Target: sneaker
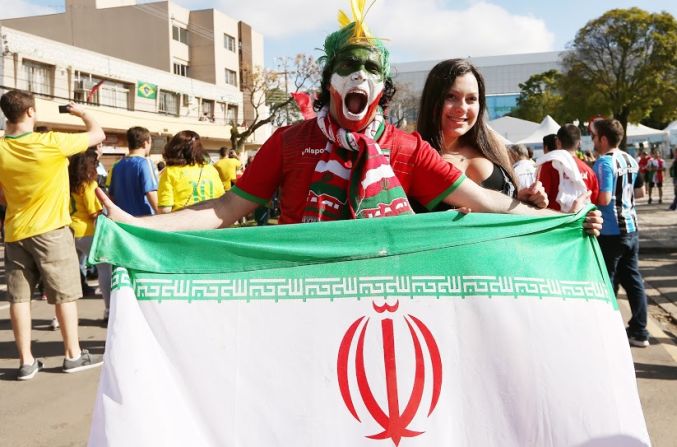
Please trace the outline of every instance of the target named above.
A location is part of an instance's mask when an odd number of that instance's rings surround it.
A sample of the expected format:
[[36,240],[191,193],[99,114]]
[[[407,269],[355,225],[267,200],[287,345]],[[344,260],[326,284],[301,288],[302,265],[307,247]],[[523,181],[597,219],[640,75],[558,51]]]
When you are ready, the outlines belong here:
[[23,365],[18,369],[17,380],[25,381],[33,378],[37,373],[37,372],[43,368],[43,362],[35,358],[33,364],[29,365]]
[[62,371],[66,373],[72,373],[81,371],[99,366],[103,363],[103,356],[101,355],[90,354],[85,348],[81,352],[80,357],[74,360],[64,359]]
[[58,330],[60,327],[60,325],[57,318],[55,318],[57,317],[53,318],[50,324],[50,328],[54,331]]
[[636,347],[642,347],[640,348],[648,347],[650,344],[648,338],[646,339],[640,339],[633,336],[629,336],[628,339],[630,345]]

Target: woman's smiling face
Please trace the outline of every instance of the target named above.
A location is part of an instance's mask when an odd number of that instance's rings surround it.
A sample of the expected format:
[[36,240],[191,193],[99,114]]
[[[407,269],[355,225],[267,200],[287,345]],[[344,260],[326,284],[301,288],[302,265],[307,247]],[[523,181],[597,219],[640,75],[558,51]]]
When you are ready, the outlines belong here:
[[480,107],[479,86],[476,78],[471,71],[456,78],[446,94],[442,108],[440,123],[440,130],[446,143],[450,143],[456,140],[461,136],[467,133],[475,124],[478,118]]

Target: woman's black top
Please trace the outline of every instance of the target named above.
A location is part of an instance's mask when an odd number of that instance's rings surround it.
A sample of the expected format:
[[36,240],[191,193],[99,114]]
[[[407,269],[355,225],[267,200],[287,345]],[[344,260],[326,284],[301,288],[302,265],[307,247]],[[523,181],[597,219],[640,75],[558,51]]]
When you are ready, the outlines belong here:
[[[498,191],[510,197],[515,198],[517,191],[505,170],[494,163],[494,168],[490,176],[480,184],[483,187],[489,189]],[[441,201],[433,210],[429,210],[414,199],[410,198],[410,203],[412,208],[415,213],[423,213],[433,211],[445,211],[455,208]]]

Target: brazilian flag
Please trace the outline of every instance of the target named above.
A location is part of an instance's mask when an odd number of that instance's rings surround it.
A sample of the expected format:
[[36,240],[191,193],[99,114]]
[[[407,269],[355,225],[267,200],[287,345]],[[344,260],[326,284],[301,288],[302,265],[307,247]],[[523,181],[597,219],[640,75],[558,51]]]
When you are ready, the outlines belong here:
[[137,86],[137,96],[149,99],[156,99],[157,95],[157,85],[142,81],[138,81]]

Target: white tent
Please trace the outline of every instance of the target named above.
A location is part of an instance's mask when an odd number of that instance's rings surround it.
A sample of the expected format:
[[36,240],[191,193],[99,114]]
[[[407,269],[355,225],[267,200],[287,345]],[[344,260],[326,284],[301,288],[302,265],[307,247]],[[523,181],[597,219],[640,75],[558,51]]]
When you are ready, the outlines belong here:
[[651,128],[647,126],[640,124],[634,124],[628,123],[627,128],[627,137],[646,137],[661,136],[665,136],[665,130],[660,130]]
[[641,124],[634,124],[628,123],[626,131],[627,135],[627,143],[630,144],[643,142],[656,143],[665,142],[667,139],[667,132],[663,130],[654,129]]
[[489,125],[487,125],[487,126],[491,132],[492,131],[495,136],[497,137],[500,142],[507,146],[508,145],[512,144],[512,142],[504,136],[498,132]]
[[489,127],[494,130],[494,132],[507,140],[511,142],[518,141],[531,133],[538,127],[538,123],[511,117],[505,116],[488,122]]
[[533,132],[527,136],[516,142],[519,144],[523,144],[536,147],[542,149],[542,141],[543,137],[549,134],[556,134],[560,127],[560,126],[551,116],[547,115]]
[[672,122],[664,129],[668,134],[669,143],[673,145],[677,145],[677,120]]

